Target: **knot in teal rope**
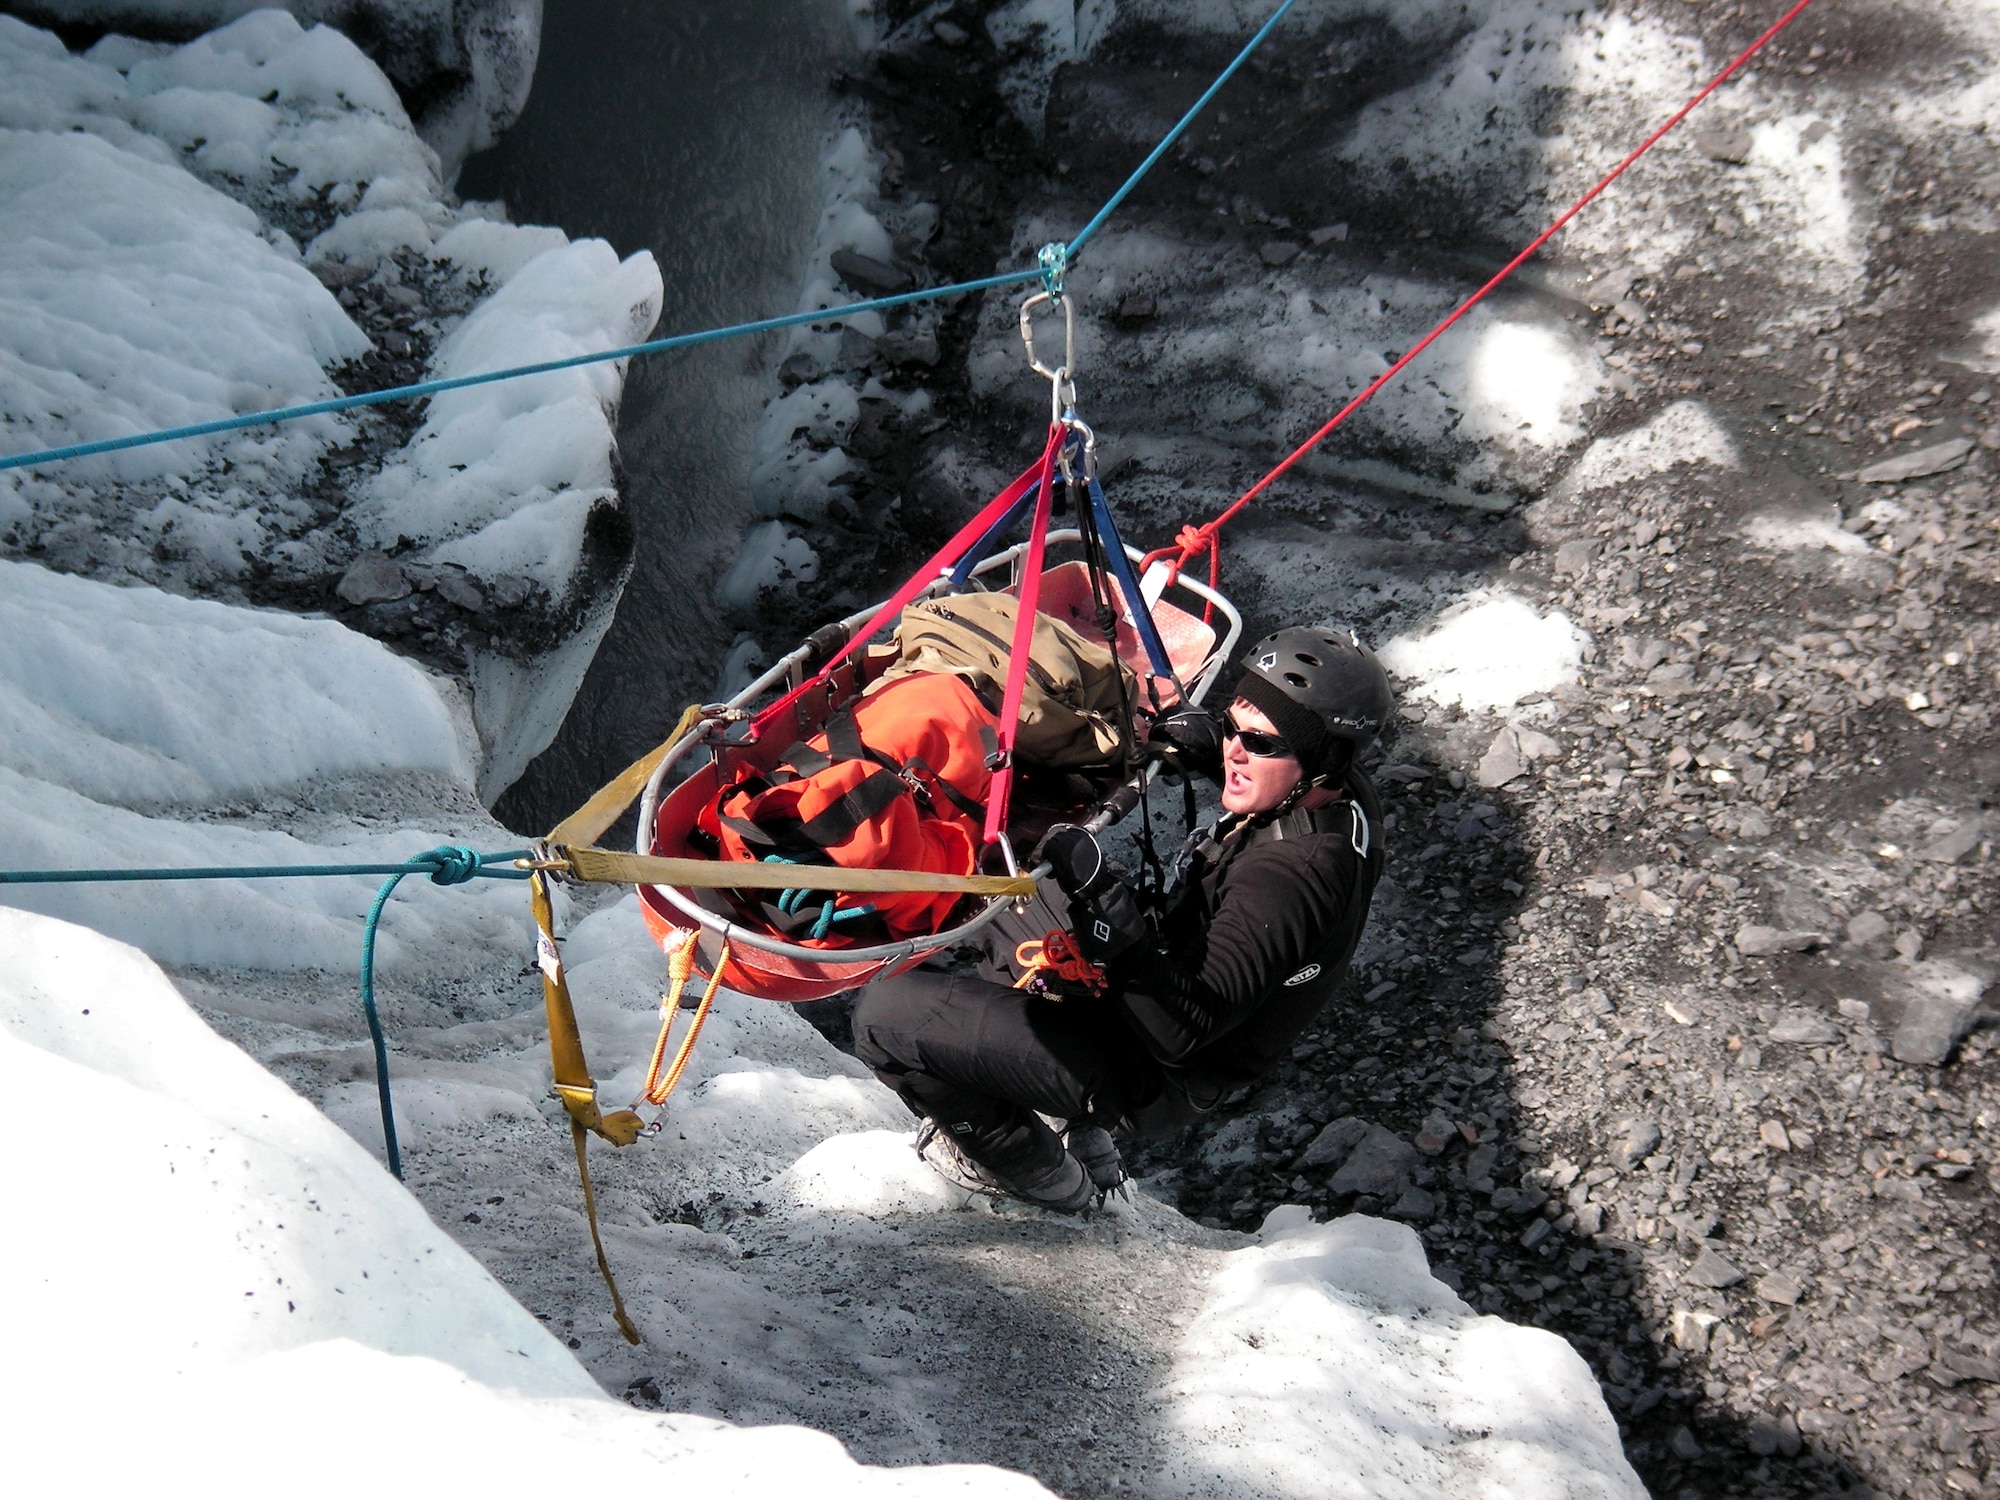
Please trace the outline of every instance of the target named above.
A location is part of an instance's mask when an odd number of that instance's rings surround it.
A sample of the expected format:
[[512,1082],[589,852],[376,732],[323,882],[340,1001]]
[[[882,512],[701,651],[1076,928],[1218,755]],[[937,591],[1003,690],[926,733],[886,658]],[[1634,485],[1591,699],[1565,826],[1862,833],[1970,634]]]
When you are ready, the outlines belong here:
[[482,856],[471,848],[463,846],[441,846],[414,857],[409,863],[420,865],[433,865],[428,877],[435,884],[446,886],[467,882],[480,872],[484,861]]
[[1052,301],[1059,300],[1064,296],[1063,282],[1067,267],[1068,247],[1060,242],[1051,242],[1040,248],[1037,258],[1044,289]]

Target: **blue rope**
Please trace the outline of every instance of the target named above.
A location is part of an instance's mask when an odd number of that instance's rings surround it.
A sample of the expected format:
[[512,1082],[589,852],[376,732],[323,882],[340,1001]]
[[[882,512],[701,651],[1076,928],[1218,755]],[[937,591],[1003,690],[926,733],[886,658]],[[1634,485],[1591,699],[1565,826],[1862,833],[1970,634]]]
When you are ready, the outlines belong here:
[[402,1180],[402,1164],[393,1113],[386,1042],[375,999],[374,986],[375,947],[379,925],[385,907],[401,880],[411,873],[427,873],[432,883],[443,886],[462,884],[481,874],[493,878],[529,878],[529,871],[483,869],[486,862],[525,858],[525,851],[511,851],[498,855],[482,855],[465,846],[442,846],[414,857],[408,867],[391,874],[378,890],[364,925],[360,979],[361,1000],[373,1047],[379,1105],[389,1169],[396,1179]]
[[401,400],[418,399],[469,387],[687,348],[725,339],[784,329],[808,323],[836,321],[860,312],[882,310],[1040,280],[1053,295],[1059,295],[1066,266],[1297,2],[1284,0],[1277,11],[1067,247],[1055,243],[1042,249],[1035,268],[853,303],[674,336],[598,352],[478,374],[431,380],[397,387],[259,411],[206,422],[0,457],[0,471],[45,465],[151,445],[359,409]]
[[384,908],[402,879],[411,874],[426,875],[435,885],[446,886],[464,883],[475,877],[528,880],[530,872],[508,868],[512,861],[530,856],[525,849],[485,855],[464,846],[443,846],[422,853],[402,864],[295,865],[165,869],[0,871],[0,884],[49,884],[149,880],[288,878],[388,873],[375,897],[364,926],[360,978],[361,1000],[373,1047],[379,1103],[389,1170],[400,1181],[402,1177],[400,1150],[393,1117],[386,1043],[374,994],[374,964],[377,933]]
[[58,870],[0,870],[0,884],[54,884],[138,881],[281,878],[362,875],[427,875],[439,884],[459,884],[470,875],[446,873],[461,869],[469,859],[472,873],[486,878],[529,879],[530,872],[503,867],[511,861],[529,857],[530,851],[518,850],[482,855],[453,845],[421,855],[406,863],[164,868]]
[[1102,540],[1107,560],[1125,598],[1135,626],[1155,675],[1179,683],[1169,655],[1160,637],[1150,608],[1146,603],[1128,557],[1104,492],[1096,474],[1087,475],[1088,499]]
[[1199,114],[1260,46],[1295,4],[1296,0],[1284,1],[1239,53],[1096,214],[1066,247],[1068,258],[1074,259],[1086,243],[1187,129]]
[[386,1043],[375,1000],[374,987],[375,942],[381,916],[387,902],[405,874],[399,873],[390,876],[378,890],[364,926],[360,978],[361,1000],[373,1047],[379,1105],[389,1170],[398,1181],[402,1179],[402,1165],[392,1106]]

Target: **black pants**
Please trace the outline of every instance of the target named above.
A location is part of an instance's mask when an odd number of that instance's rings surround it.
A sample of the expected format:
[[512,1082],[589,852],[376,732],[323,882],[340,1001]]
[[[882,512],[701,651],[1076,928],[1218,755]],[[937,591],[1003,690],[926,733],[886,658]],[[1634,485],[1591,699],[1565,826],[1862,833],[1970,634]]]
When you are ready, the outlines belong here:
[[1130,1131],[1135,1118],[1145,1119],[1148,1133],[1186,1123],[1194,1114],[1175,1107],[1177,1091],[1137,1037],[1103,1001],[1086,998],[1055,1000],[971,977],[921,969],[869,988],[853,1016],[856,1055],[917,1113],[935,1119],[975,1161],[1004,1176],[1018,1179],[1042,1174],[1061,1161],[1062,1143],[1035,1112]]

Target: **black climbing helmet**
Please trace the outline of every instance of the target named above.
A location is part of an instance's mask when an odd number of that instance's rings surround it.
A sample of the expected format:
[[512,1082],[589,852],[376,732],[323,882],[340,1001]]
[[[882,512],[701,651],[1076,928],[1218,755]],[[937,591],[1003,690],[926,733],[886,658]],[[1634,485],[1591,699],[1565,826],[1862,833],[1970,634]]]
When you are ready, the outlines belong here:
[[1249,651],[1234,694],[1262,710],[1297,755],[1311,780],[1342,776],[1350,762],[1374,740],[1387,723],[1395,704],[1385,669],[1352,632],[1335,628],[1291,627],[1264,638]]

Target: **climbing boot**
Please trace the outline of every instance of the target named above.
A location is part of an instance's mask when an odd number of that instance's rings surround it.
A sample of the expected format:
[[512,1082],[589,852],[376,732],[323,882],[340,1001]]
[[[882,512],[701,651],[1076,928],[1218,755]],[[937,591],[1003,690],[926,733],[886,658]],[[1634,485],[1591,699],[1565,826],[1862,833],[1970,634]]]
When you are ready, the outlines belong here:
[[961,1189],[990,1196],[1013,1198],[1060,1213],[1077,1213],[1091,1206],[1101,1195],[1082,1165],[1066,1151],[1052,1169],[1018,1180],[997,1173],[972,1159],[952,1136],[927,1119],[919,1130],[913,1145],[922,1159],[941,1176]]
[[1067,1131],[1066,1144],[1069,1153],[1083,1166],[1095,1188],[1103,1195],[1122,1194],[1128,1179],[1119,1149],[1110,1133],[1099,1125],[1081,1125]]

